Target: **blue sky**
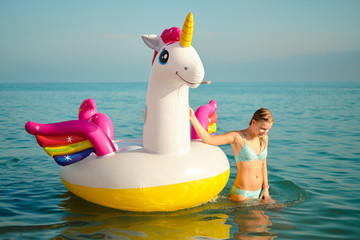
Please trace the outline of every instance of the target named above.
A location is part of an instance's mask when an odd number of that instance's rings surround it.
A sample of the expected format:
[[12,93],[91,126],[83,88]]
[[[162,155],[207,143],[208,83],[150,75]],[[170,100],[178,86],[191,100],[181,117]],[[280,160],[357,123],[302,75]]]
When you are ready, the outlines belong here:
[[205,79],[215,81],[259,81],[353,81],[360,82],[360,1],[306,0],[292,1],[288,0],[264,1],[239,0],[235,1],[117,1],[50,1],[26,0],[10,1],[1,0],[0,8],[0,82],[136,82],[146,82],[149,76],[153,52],[141,40],[141,34],[160,34],[166,28],[176,26],[181,28],[188,12],[193,12],[195,28],[192,45],[197,49],[205,68]]

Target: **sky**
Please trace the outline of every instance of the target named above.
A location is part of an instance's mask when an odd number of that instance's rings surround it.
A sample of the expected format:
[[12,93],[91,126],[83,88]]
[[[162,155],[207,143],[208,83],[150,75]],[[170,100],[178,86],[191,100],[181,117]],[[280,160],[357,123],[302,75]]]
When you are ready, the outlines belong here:
[[123,1],[65,0],[61,1],[17,0],[0,0],[0,82],[144,82],[148,81],[153,53],[142,41],[141,34],[155,34],[160,35],[163,30],[175,26],[181,28],[188,12],[192,12],[194,16],[194,32],[192,44],[202,60],[205,70],[205,79],[210,81],[263,82],[307,82],[320,81],[341,82],[360,82],[360,0],[273,0],[193,1],[156,1]]

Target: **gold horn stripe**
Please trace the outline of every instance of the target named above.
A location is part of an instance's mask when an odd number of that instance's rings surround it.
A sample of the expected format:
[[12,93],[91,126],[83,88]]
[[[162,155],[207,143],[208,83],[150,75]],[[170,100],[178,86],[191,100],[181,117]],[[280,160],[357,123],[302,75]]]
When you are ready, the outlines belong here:
[[193,21],[188,19],[186,19],[184,23],[184,26],[191,28],[193,27]]
[[181,45],[185,46],[183,44],[184,42],[189,43],[189,46],[191,44],[191,40],[183,39],[185,38],[181,37],[182,43]]
[[193,33],[193,29],[192,28],[190,29],[191,28],[187,29],[191,31],[185,31],[183,28],[182,33],[183,33],[187,35],[192,35]]

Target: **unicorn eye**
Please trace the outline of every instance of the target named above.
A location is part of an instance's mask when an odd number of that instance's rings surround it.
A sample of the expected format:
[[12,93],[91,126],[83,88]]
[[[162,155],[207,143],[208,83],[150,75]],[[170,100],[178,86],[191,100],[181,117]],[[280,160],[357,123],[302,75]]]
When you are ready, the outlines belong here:
[[169,56],[169,52],[165,49],[163,49],[159,57],[159,63],[163,65],[164,65],[168,62]]

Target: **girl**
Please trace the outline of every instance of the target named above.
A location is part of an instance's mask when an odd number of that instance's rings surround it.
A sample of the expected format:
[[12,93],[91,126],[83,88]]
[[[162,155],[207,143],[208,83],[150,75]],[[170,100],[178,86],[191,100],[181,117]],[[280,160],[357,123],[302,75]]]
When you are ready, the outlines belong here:
[[232,201],[243,201],[250,198],[266,199],[270,199],[269,191],[267,167],[266,160],[267,154],[268,138],[267,133],[271,128],[274,121],[271,112],[267,109],[261,108],[255,112],[249,124],[249,128],[238,131],[233,131],[220,135],[212,136],[202,127],[195,115],[193,109],[189,107],[190,120],[194,128],[203,142],[212,145],[221,145],[230,144],[234,153],[237,169],[237,175],[233,185],[231,188],[229,196]]

